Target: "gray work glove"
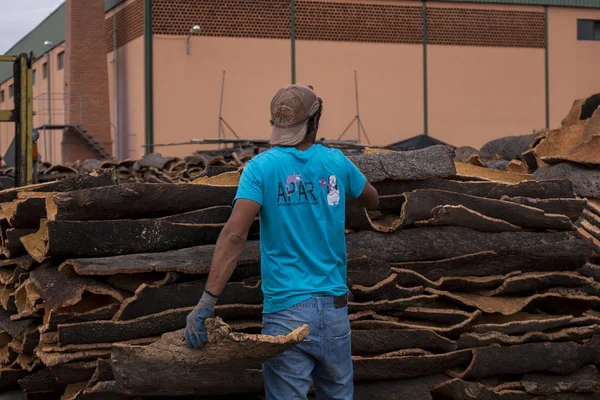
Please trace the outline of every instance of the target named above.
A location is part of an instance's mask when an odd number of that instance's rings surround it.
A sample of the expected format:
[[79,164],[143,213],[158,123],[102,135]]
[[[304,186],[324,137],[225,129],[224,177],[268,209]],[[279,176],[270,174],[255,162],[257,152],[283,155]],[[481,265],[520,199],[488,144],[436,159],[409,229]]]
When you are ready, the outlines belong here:
[[208,340],[204,324],[204,321],[208,318],[214,318],[214,308],[217,302],[217,298],[208,293],[204,292],[198,304],[190,314],[186,318],[186,327],[185,336],[187,348],[200,349],[205,345]]

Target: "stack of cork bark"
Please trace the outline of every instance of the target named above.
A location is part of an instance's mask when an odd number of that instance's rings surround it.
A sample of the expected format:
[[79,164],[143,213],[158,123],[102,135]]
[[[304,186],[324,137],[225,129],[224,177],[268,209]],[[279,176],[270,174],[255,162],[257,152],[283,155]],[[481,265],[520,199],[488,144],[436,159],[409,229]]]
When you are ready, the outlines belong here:
[[[600,266],[593,264],[593,243],[575,229],[583,214],[600,215],[574,194],[571,182],[566,180],[539,182],[504,172],[496,180],[456,169],[451,148],[439,146],[412,152],[384,152],[351,157],[379,191],[382,198],[377,209],[367,210],[349,205],[347,214],[348,284],[352,294],[349,305],[357,399],[437,398],[456,399],[598,399],[600,374],[594,365],[600,363],[600,276]],[[14,398],[123,399],[158,396],[230,396],[234,398],[260,398],[262,387],[261,362],[300,342],[309,332],[306,326],[279,337],[259,336],[261,323],[260,257],[257,220],[233,277],[220,298],[215,319],[207,322],[209,344],[201,351],[186,349],[183,334],[185,319],[203,291],[217,236],[229,215],[239,176],[237,172],[202,178],[194,184],[115,184],[114,173],[103,171],[95,175],[0,193],[6,230],[31,229],[18,233],[17,250],[0,263],[0,282],[2,286],[0,390],[10,391]],[[8,233],[3,233],[4,247],[14,246]]]

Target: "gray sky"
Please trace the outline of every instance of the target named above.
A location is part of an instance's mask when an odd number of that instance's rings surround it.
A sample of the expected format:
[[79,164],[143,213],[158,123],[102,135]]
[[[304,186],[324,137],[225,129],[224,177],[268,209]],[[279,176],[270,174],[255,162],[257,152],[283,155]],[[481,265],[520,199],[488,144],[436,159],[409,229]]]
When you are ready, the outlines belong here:
[[3,54],[17,42],[34,28],[62,3],[65,0],[0,0],[0,54]]

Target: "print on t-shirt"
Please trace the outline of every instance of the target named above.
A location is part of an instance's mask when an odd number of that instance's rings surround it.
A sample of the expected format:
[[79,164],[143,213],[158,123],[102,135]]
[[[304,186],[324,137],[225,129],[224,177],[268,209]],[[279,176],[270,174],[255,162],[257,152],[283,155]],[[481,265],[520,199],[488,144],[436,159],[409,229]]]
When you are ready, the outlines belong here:
[[329,206],[336,206],[339,204],[340,198],[339,188],[337,182],[337,178],[335,175],[331,175],[328,177],[327,188],[327,201]]
[[303,204],[318,205],[318,200],[314,193],[315,186],[312,182],[303,180],[300,174],[294,173],[287,175],[285,183],[279,182],[278,185],[277,206],[294,206]]

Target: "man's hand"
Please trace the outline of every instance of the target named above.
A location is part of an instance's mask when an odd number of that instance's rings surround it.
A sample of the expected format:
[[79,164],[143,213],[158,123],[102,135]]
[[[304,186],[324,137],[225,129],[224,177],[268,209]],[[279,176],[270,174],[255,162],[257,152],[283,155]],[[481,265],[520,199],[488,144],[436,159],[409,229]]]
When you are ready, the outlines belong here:
[[197,349],[201,349],[207,343],[208,339],[205,328],[204,323],[207,318],[214,318],[214,307],[218,298],[212,296],[208,293],[204,293],[199,303],[190,314],[186,317],[186,329],[185,334],[186,344],[188,348]]

